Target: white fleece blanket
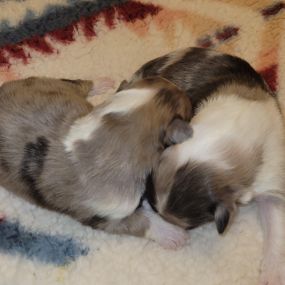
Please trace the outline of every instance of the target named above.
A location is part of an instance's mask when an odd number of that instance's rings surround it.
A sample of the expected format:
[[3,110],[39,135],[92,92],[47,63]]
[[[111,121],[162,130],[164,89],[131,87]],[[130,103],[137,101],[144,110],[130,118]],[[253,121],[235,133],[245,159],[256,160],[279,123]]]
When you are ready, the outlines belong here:
[[[142,64],[148,60],[176,49],[189,46],[210,47],[245,58],[261,73],[273,89],[278,92],[282,102],[285,90],[285,69],[284,2],[264,0],[259,1],[245,0],[164,0],[148,1],[108,0],[104,1],[48,0],[0,0],[0,82],[30,76],[43,76],[90,79],[94,80],[97,95],[91,99],[93,104],[97,104],[112,94],[122,80],[129,77]],[[168,251],[149,241],[133,237],[109,235],[84,226],[66,216],[38,208],[10,194],[0,187],[0,210],[6,217],[0,224],[0,285],[62,284],[75,285],[128,284],[181,285],[185,284],[218,285],[228,284],[245,285],[257,285],[262,252],[262,233],[256,209],[254,204],[241,209],[225,236],[219,236],[211,224],[190,232],[187,246],[177,251]]]

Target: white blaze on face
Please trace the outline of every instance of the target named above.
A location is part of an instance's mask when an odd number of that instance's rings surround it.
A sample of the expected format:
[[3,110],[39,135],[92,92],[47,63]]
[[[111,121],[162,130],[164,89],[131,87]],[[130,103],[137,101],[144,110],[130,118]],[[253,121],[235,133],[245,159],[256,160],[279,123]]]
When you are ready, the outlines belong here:
[[[268,191],[268,185],[264,182],[264,178],[268,178],[272,169],[276,169],[275,164],[279,165],[278,154],[282,153],[275,144],[268,145],[268,138],[272,137],[274,141],[277,136],[273,131],[273,126],[277,127],[279,115],[273,100],[263,101],[254,101],[248,100],[233,94],[224,94],[226,95],[212,98],[201,107],[191,121],[191,126],[193,130],[193,134],[191,138],[182,143],[169,148],[164,152],[159,174],[161,180],[166,176],[169,177],[169,173],[165,173],[163,166],[165,164],[171,164],[176,171],[189,162],[206,163],[223,172],[232,170],[243,165],[245,158],[251,160],[251,155],[254,155],[254,150],[260,147],[265,150],[270,148],[269,155],[269,163],[266,161],[271,170],[265,167],[262,168],[257,175],[255,188],[262,192],[261,185],[266,185]],[[158,206],[159,212],[163,210],[168,198],[169,193],[162,192],[158,200]],[[250,201],[253,197],[252,189],[249,189],[246,196],[242,197],[244,202]],[[273,179],[269,179],[271,185],[276,184]],[[233,154],[237,155],[237,159],[233,159]],[[276,153],[277,157],[273,157],[273,151]]]
[[233,94],[227,94],[224,96],[219,96],[211,99],[202,106],[195,117],[192,119],[191,124],[193,131],[193,137],[181,144],[177,148],[177,161],[178,165],[184,165],[190,160],[200,162],[210,162],[215,164],[216,166],[225,170],[231,168],[227,155],[227,151],[238,147],[242,152],[250,153],[254,147],[264,142],[266,137],[272,126],[272,121],[271,117],[273,102],[250,101]]
[[86,141],[90,139],[92,134],[101,126],[101,120],[104,115],[111,113],[128,113],[145,104],[155,95],[157,90],[153,88],[142,88],[140,89],[133,89],[123,90],[115,94],[107,103],[104,108],[96,110],[96,109],[85,117],[79,119],[72,125],[68,134],[65,138],[63,142],[66,151],[70,152],[73,150],[75,142],[81,140]]

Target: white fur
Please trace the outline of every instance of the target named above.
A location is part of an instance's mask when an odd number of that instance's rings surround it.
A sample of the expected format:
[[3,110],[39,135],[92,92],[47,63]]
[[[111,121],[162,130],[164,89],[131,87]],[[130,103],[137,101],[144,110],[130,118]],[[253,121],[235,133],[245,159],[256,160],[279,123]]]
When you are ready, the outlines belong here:
[[284,171],[285,167],[284,128],[282,117],[278,111],[276,104],[273,100],[261,101],[250,101],[232,94],[226,94],[226,96],[215,97],[205,104],[193,119],[191,124],[194,132],[193,137],[180,145],[176,146],[174,150],[177,156],[177,167],[185,164],[188,160],[192,160],[200,162],[208,162],[226,171],[232,167],[231,162],[227,157],[227,151],[223,151],[230,148],[238,148],[250,159],[253,150],[258,147],[262,149],[262,162],[261,166],[257,171],[253,185],[245,190],[245,194],[241,198],[241,203],[247,203],[255,197],[262,200],[261,213],[265,230],[265,250],[264,259],[260,281],[260,285],[285,285],[285,182]]
[[102,115],[104,115],[108,113],[118,113],[123,112],[125,113],[133,110],[145,104],[154,96],[156,89],[152,88],[142,88],[140,89],[131,89],[123,90],[115,94],[111,99],[109,103],[104,109],[102,113]]
[[232,141],[245,148],[250,149],[253,143],[257,144],[259,139],[263,140],[271,125],[264,113],[273,106],[273,102],[265,103],[245,100],[233,94],[222,96],[218,96],[205,103],[206,107],[200,107],[201,110],[198,113],[191,121],[191,125],[193,129],[193,138],[190,138],[179,146],[179,160],[180,164],[184,163],[191,158],[202,162],[203,161],[215,160],[218,158],[223,158],[223,153],[221,150],[221,141]]
[[147,103],[154,95],[156,90],[148,88],[144,88],[140,89],[130,89],[121,91],[115,94],[104,107],[97,110],[96,109],[91,113],[84,117],[79,119],[72,125],[68,135],[64,138],[63,143],[67,152],[71,152],[73,150],[75,142],[81,140],[89,140],[94,131],[100,127],[101,123],[101,118],[105,115],[109,113],[126,113],[131,111]]
[[263,101],[250,101],[233,94],[227,94],[224,96],[218,96],[208,101],[206,108],[202,106],[200,112],[192,119],[191,124],[193,131],[193,137],[176,147],[178,165],[184,165],[189,159],[201,162],[210,162],[225,170],[229,169],[233,166],[227,160],[227,153],[226,149],[233,147],[239,148],[244,153],[250,155],[253,149],[259,146],[263,147],[268,157],[272,158],[274,153],[276,161],[270,163],[271,167],[275,163],[277,168],[282,164],[283,158],[279,156],[283,150],[282,139],[283,133],[281,117],[277,110],[273,100]]
[[93,132],[100,126],[100,118],[98,117],[94,117],[94,116],[90,114],[76,121],[72,126],[68,134],[65,138],[63,142],[65,149],[67,152],[71,152],[73,149],[74,143],[79,140],[88,140]]
[[260,212],[261,216],[265,233],[264,244],[264,258],[262,266],[262,270],[260,280],[260,285],[285,285],[285,248],[284,244],[285,238],[285,216],[284,214],[285,206],[284,202],[277,201],[273,198],[259,200]]
[[85,207],[87,207],[97,213],[98,216],[106,217],[110,219],[120,219],[124,218],[134,212],[134,211],[139,203],[141,197],[139,193],[134,193],[134,195],[133,196],[129,196],[123,195],[119,198],[117,194],[113,199],[97,199],[86,201],[84,204]]
[[283,125],[275,121],[272,121],[271,131],[270,136],[268,136],[265,142],[264,147],[263,163],[261,168],[258,173],[252,188],[259,194],[265,193],[269,191],[276,196],[277,192],[283,192],[283,199],[285,199],[284,178],[284,157],[284,144]]
[[187,240],[188,236],[186,231],[179,227],[169,223],[162,219],[158,214],[154,212],[145,200],[143,203],[143,210],[145,215],[149,220],[149,228],[146,233],[146,237],[160,244],[163,248],[168,249],[173,249],[171,250],[177,249],[185,245]]

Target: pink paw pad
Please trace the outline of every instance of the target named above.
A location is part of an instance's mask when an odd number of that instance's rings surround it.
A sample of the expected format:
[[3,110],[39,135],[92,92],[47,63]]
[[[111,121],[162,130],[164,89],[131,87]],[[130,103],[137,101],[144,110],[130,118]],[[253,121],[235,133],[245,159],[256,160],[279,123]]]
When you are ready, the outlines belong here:
[[276,265],[276,267],[275,268],[270,270],[266,270],[261,273],[261,277],[260,280],[259,285],[285,285],[285,264],[279,264],[281,265]]
[[168,223],[160,218],[157,218],[155,222],[154,220],[156,219],[152,219],[148,235],[149,238],[155,241],[159,244],[165,249],[176,250],[183,247],[186,243],[188,238],[188,236],[187,232],[183,229],[174,225]]
[[89,92],[88,96],[91,97],[93,96],[100,95],[104,94],[111,89],[114,89],[115,83],[116,82],[112,79],[107,77],[100,77],[95,80],[94,83],[92,90]]

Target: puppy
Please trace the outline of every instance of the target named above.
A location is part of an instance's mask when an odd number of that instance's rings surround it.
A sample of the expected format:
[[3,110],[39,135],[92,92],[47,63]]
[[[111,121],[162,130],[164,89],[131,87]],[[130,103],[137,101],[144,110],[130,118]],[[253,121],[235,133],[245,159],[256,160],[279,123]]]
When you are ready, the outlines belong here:
[[[97,107],[92,107],[85,99],[93,84],[87,81],[76,81],[41,78],[30,78],[3,84],[0,90],[0,185],[40,206],[67,214],[81,222],[96,228],[113,228],[112,232],[122,232],[121,220],[134,212],[140,202],[148,175],[157,164],[165,145],[181,142],[185,137],[180,135],[180,129],[184,130],[188,128],[188,121],[191,116],[191,103],[185,94],[172,84],[162,79],[148,79],[137,82],[132,88],[117,93],[108,101]],[[176,232],[178,240],[185,241],[184,231],[177,227],[157,218],[155,223],[170,232]],[[134,229],[132,234],[145,236],[145,231],[138,231]],[[156,226],[145,225],[151,231],[157,231]],[[155,234],[149,234],[150,239],[158,239]],[[163,237],[159,236],[159,241],[163,244]],[[148,223],[147,217],[144,223]]]
[[153,181],[154,194],[150,200],[152,205],[164,219],[185,229],[191,229],[214,220],[219,233],[223,233],[235,212],[237,204],[250,202],[254,198],[258,203],[265,234],[264,255],[260,285],[285,285],[285,164],[284,141],[284,125],[279,103],[275,95],[270,91],[261,77],[248,63],[239,58],[205,49],[191,48],[175,52],[151,61],[142,66],[134,75],[129,82],[122,82],[120,89],[133,84],[142,78],[150,76],[161,76],[176,84],[180,88],[186,91],[191,100],[195,115],[190,123],[193,129],[193,137],[178,145],[171,146],[163,152],[158,169],[154,170]]

